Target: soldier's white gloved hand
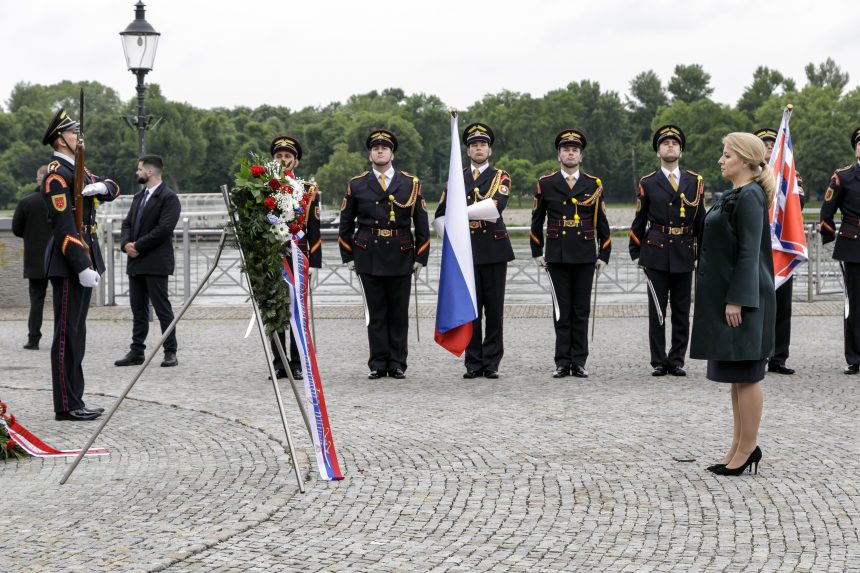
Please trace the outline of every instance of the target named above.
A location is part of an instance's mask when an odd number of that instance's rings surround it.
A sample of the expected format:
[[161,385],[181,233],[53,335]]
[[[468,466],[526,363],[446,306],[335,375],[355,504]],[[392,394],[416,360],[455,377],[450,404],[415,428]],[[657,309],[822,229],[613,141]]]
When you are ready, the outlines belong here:
[[102,182],[99,182],[87,185],[83,188],[82,193],[83,196],[89,196],[107,194],[108,190],[106,185]]
[[314,267],[309,267],[309,278],[310,288],[314,290],[318,287],[318,279],[319,269]]
[[542,256],[533,257],[533,259],[538,266],[544,268],[546,267],[546,262],[545,257],[541,255]]
[[606,262],[598,258],[595,264],[596,272],[597,277],[599,277],[603,271],[607,266]]
[[418,275],[423,267],[423,264],[419,262],[414,262],[413,266],[413,270],[414,274]]
[[99,273],[91,268],[88,268],[78,273],[80,283],[83,287],[88,288],[93,288],[97,286],[100,278]]
[[346,262],[346,265],[349,271],[354,271],[355,269],[355,264],[354,260],[353,260]]

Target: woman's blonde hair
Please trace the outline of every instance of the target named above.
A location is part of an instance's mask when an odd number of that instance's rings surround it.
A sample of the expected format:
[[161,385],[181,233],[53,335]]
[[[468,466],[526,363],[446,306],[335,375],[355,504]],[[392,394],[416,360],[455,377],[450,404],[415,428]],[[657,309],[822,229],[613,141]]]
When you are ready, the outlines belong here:
[[772,172],[765,160],[766,149],[763,141],[751,133],[739,132],[733,132],[725,136],[722,141],[724,145],[734,152],[746,163],[750,165],[755,175],[753,179],[761,186],[765,193],[768,208],[772,203],[775,193],[776,182]]

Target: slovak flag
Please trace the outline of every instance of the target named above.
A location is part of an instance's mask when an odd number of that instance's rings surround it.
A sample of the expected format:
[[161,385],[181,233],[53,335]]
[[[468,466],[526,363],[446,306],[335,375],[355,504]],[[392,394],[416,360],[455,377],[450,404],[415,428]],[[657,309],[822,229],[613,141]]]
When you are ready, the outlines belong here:
[[775,287],[777,288],[790,278],[797,267],[808,260],[808,250],[798,189],[797,178],[789,127],[792,106],[786,106],[769,164],[774,174],[776,182],[776,193],[770,210],[771,220],[771,234]]
[[472,336],[472,323],[477,317],[477,307],[471,242],[459,138],[457,113],[452,113],[451,124],[451,134],[452,138],[448,182],[446,194],[446,210],[434,339],[440,345],[455,355],[460,356],[465,350]]

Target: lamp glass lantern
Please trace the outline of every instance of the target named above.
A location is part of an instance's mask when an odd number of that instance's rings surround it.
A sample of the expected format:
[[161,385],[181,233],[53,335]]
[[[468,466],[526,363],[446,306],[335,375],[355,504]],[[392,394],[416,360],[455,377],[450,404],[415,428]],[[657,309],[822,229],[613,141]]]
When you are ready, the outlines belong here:
[[158,42],[160,35],[145,19],[145,4],[139,0],[135,6],[135,18],[124,31],[120,33],[128,69],[133,72],[142,71],[147,72],[153,69]]

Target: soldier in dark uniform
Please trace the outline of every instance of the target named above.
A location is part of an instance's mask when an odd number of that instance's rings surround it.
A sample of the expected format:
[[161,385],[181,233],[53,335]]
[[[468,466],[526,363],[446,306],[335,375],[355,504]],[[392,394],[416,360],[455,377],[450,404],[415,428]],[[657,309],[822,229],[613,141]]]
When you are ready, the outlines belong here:
[[[860,126],[852,132],[851,141],[856,160],[853,164],[837,170],[832,177],[821,210],[820,230],[823,244],[836,240],[832,258],[841,262],[844,278],[847,316],[844,320],[845,355],[848,366],[844,369],[844,374],[855,375],[860,370],[860,312],[860,235]],[[838,235],[835,231],[834,215],[838,209],[843,214]]]
[[380,129],[372,131],[366,142],[373,169],[351,179],[342,203],[339,230],[339,246],[343,262],[359,276],[370,315],[368,330],[370,357],[368,363],[370,380],[388,376],[398,379],[406,378],[407,360],[408,311],[412,272],[417,273],[427,262],[429,255],[429,224],[418,178],[403,171],[395,171],[392,165],[398,144],[396,136],[390,131]]
[[[608,263],[611,249],[610,227],[606,215],[600,179],[581,171],[582,154],[588,142],[582,131],[574,128],[561,131],[555,139],[560,170],[539,179],[533,209],[530,235],[532,255],[538,265],[548,269],[556,293],[560,316],[554,323],[556,337],[554,378],[562,378],[569,374],[583,378],[588,376],[585,366],[588,355],[588,324],[590,312],[590,296],[593,280]],[[544,257],[544,224],[546,220],[546,254]]]
[[[649,304],[649,341],[652,376],[663,376],[668,373],[677,376],[687,376],[684,367],[689,338],[689,321],[693,272],[697,253],[697,242],[701,236],[705,212],[703,201],[703,180],[697,173],[679,168],[679,160],[685,147],[685,134],[678,126],[666,125],[655,131],[652,140],[652,147],[660,159],[662,167],[640,179],[636,211],[629,235],[629,249],[631,258],[643,268],[647,281]],[[672,331],[671,346],[667,356],[665,334],[665,320],[667,304],[671,304],[672,316]]]
[[[498,378],[499,365],[503,355],[503,320],[507,262],[515,259],[503,216],[494,221],[469,220],[478,312],[477,320],[473,321],[472,337],[465,353],[466,372],[463,378],[471,379],[481,376],[493,379]],[[494,135],[491,127],[481,123],[472,123],[463,130],[463,139],[472,166],[464,170],[464,181],[467,192],[467,202],[474,204],[486,199],[492,199],[501,215],[509,198],[511,181],[508,173],[490,166],[488,162],[494,141]],[[446,202],[444,193],[435,214],[436,218],[445,216]],[[487,320],[482,342],[482,315]]]
[[[786,366],[786,362],[789,356],[793,287],[793,274],[776,289],[776,315],[775,348],[774,356],[769,359],[768,366],[768,371],[786,375],[794,374],[795,370]],[[771,157],[778,133],[775,129],[763,128],[753,133],[764,142],[766,150],[765,160],[769,162]],[[801,208],[805,205],[806,198],[802,188],[802,178],[797,173],[797,187]]]
[[[79,123],[71,120],[61,108],[51,121],[43,138],[43,144],[53,146],[53,161],[49,164],[48,175],[42,183],[52,235],[46,250],[46,269],[53,288],[54,322],[54,337],[51,352],[54,409],[56,420],[91,420],[101,415],[103,408],[87,408],[83,400],[84,380],[82,365],[86,342],[86,320],[92,292],[105,268],[96,233],[96,212],[94,200],[111,201],[120,193],[119,186],[110,179],[95,176],[86,169],[82,205],[75,205],[74,196],[75,152],[78,146],[76,133]],[[81,235],[76,231],[74,212],[78,208],[83,209],[83,227]]]
[[[311,195],[308,212],[305,221],[304,236],[299,242],[299,247],[308,259],[309,263],[309,282],[312,289],[317,287],[318,274],[322,261],[320,222],[320,212],[321,192],[313,183],[307,183],[305,191]],[[292,172],[298,166],[303,154],[302,148],[298,140],[286,135],[280,135],[274,138],[270,146],[270,150],[273,160],[282,164],[284,170]],[[288,354],[289,367],[294,379],[303,379],[302,358],[291,329],[289,349],[286,348],[286,337],[284,332],[279,332],[278,335],[285,350]],[[275,345],[272,341],[273,365],[279,379],[287,376],[285,367]],[[292,266],[292,259],[289,250],[287,256],[288,263]]]

